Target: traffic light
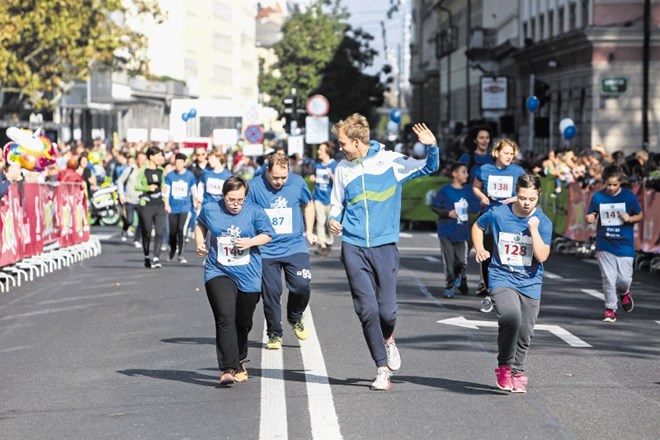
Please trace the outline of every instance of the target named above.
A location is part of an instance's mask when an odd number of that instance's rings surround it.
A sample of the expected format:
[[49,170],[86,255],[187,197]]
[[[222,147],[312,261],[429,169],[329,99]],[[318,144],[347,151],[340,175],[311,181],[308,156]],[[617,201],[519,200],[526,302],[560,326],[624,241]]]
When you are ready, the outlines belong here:
[[290,95],[283,99],[284,109],[284,114],[286,122],[285,125],[285,129],[287,133],[291,133],[292,129],[291,122],[297,120],[297,105],[295,96]]
[[536,80],[534,86],[534,94],[539,100],[539,107],[542,107],[551,100],[550,85],[544,81]]

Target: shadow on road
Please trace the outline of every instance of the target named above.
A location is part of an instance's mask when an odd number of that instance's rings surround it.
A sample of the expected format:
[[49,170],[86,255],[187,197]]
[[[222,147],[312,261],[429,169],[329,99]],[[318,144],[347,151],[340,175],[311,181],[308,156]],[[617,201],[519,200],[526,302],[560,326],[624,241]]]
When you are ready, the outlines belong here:
[[158,370],[136,369],[129,369],[127,370],[119,370],[118,373],[131,377],[148,377],[158,379],[168,380],[210,387],[219,387],[218,377],[214,375],[212,376],[200,374],[194,371],[176,370]]

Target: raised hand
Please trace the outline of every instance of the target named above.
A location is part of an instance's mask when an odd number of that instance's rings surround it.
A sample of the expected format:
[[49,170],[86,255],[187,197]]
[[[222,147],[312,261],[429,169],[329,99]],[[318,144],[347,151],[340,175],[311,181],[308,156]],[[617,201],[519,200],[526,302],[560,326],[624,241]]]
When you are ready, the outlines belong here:
[[428,127],[423,123],[417,123],[412,128],[413,132],[417,135],[420,142],[425,145],[436,145],[437,143],[436,138]]

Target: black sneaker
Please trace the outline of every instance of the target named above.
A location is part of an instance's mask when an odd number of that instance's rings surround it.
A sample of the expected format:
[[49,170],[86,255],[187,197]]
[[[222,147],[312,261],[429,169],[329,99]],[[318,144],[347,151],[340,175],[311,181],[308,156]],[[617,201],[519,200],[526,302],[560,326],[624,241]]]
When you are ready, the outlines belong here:
[[484,283],[480,283],[477,288],[476,293],[479,296],[485,296],[489,294],[489,292]]
[[176,249],[172,249],[172,247],[169,251],[168,257],[168,261],[172,261],[173,260],[176,253]]
[[148,257],[144,257],[144,264],[145,268],[151,268],[152,266],[151,262],[150,257],[146,256]]
[[466,277],[461,277],[459,286],[458,287],[458,291],[462,294],[464,295],[468,294],[469,291]]
[[162,264],[160,263],[159,258],[155,258],[157,257],[153,258],[152,265],[153,268],[162,268]]
[[625,312],[630,312],[633,310],[634,306],[634,302],[631,294],[628,290],[628,292],[622,296],[621,295],[621,300],[622,308],[623,308]]

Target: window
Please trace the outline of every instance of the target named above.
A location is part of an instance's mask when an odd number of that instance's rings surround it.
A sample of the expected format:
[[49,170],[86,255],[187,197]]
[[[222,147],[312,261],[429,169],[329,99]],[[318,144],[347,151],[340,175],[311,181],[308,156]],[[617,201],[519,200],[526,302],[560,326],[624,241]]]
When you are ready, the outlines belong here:
[[554,37],[554,10],[553,12],[552,10],[548,12],[548,37],[550,38]]
[[541,40],[545,39],[545,17],[542,13],[539,17],[539,39]]
[[576,5],[575,3],[571,3],[570,5],[569,3],[569,31],[575,30],[577,25],[576,20]]
[[559,27],[558,34],[560,34],[564,33],[565,29],[564,28],[564,21],[565,23],[564,16],[564,8],[563,6],[558,9],[558,15]]

